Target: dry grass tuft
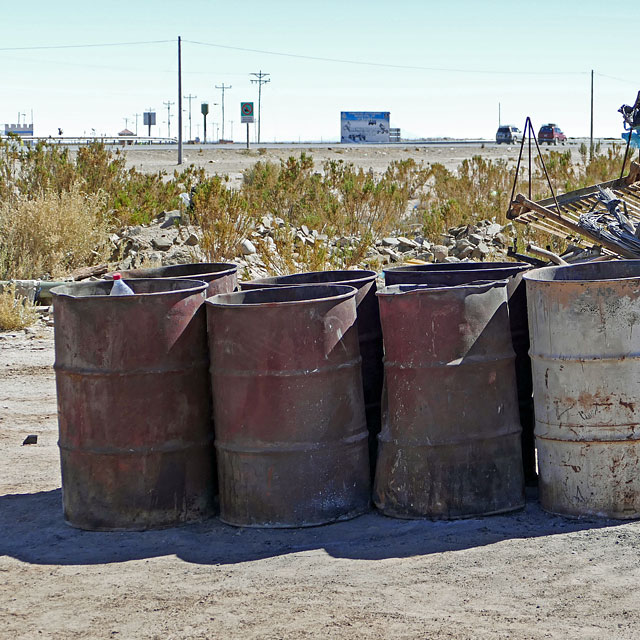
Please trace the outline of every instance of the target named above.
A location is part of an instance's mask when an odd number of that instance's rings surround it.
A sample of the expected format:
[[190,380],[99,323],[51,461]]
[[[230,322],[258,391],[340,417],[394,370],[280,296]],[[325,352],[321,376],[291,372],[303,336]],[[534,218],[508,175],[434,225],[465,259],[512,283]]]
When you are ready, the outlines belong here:
[[4,290],[0,291],[0,331],[10,331],[19,330],[31,325],[37,320],[37,314],[33,304],[23,297],[16,296],[15,289],[15,285],[10,284]]
[[54,278],[59,277],[78,267],[95,264],[106,259],[108,252],[108,238],[109,224],[105,212],[104,196],[100,193],[84,194],[76,184],[68,191],[48,190],[30,199],[22,196],[3,203],[0,207],[0,279],[27,279],[47,277]]

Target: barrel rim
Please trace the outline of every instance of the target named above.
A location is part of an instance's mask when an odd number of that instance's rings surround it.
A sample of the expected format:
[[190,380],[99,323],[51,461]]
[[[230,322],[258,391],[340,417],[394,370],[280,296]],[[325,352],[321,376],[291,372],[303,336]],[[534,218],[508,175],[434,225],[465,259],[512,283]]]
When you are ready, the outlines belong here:
[[[427,292],[448,292],[453,290],[458,291],[464,289],[477,293],[480,289],[488,291],[494,288],[506,287],[509,283],[508,279],[502,279],[498,280],[478,280],[463,284],[453,285],[435,285],[415,283],[398,284],[388,285],[376,292],[376,295],[382,297],[388,297],[400,295],[408,295]],[[406,290],[399,290],[402,288],[409,288]]]
[[[525,280],[534,283],[556,284],[561,285],[564,283],[583,284],[587,284],[611,282],[620,282],[640,280],[640,259],[630,260],[614,260],[603,262],[587,262],[564,265],[559,265],[535,268],[531,270],[523,276]],[[585,269],[597,269],[605,272],[600,277],[586,278],[565,278],[559,279],[549,278],[548,276],[558,273],[571,273],[571,271],[578,271]],[[631,264],[637,266],[638,270],[637,275],[632,275],[620,277],[607,277],[606,272],[614,267],[610,266],[629,265]]]
[[65,298],[81,300],[90,300],[103,299],[107,298],[113,301],[118,300],[129,300],[161,296],[166,296],[172,294],[183,294],[187,293],[194,294],[205,292],[209,285],[203,281],[193,279],[177,278],[173,279],[165,278],[142,278],[138,279],[123,279],[123,282],[133,284],[143,282],[152,284],[169,286],[169,284],[177,285],[177,288],[147,293],[134,293],[133,295],[119,296],[111,296],[110,293],[89,295],[74,295],[70,289],[74,289],[79,290],[83,288],[87,289],[98,284],[107,284],[111,281],[105,280],[86,282],[71,282],[67,284],[52,288],[51,293],[54,298]]
[[[358,282],[365,283],[369,281],[375,281],[378,276],[376,271],[364,269],[327,270],[301,272],[277,276],[271,276],[244,281],[239,282],[241,287],[245,284],[250,285],[257,288],[258,285],[264,284],[264,288],[272,287],[280,287],[304,285],[343,284]],[[295,282],[293,279],[297,277],[311,276],[315,276],[320,274],[357,274],[356,276],[337,279],[324,282]],[[278,280],[291,278],[292,282],[279,283]]]
[[[147,278],[160,279],[197,279],[196,276],[214,276],[223,277],[237,273],[238,267],[237,263],[228,262],[207,262],[205,263],[191,263],[170,265],[155,267],[144,267],[133,269],[129,269],[117,270],[107,273],[102,276],[104,280],[112,280],[114,274],[118,273],[125,274],[128,279],[143,279]],[[177,275],[159,276],[152,277],[147,274],[155,271],[168,270],[192,267],[199,267],[208,268],[197,273],[181,276]],[[132,274],[139,271],[140,277]],[[220,267],[215,269],[210,269],[213,267]]]
[[[206,299],[205,303],[211,307],[220,308],[250,308],[281,307],[293,305],[299,305],[314,304],[319,302],[347,300],[356,296],[358,290],[354,287],[341,284],[301,284],[293,286],[286,286],[266,287],[262,289],[256,289],[215,295]],[[298,291],[306,288],[311,296],[314,288],[325,292],[327,288],[335,289],[332,295],[325,295],[293,300],[248,302],[234,302],[234,298],[241,300],[246,296],[256,296],[267,291],[277,292]]]
[[485,273],[494,270],[503,270],[511,268],[517,271],[527,271],[531,269],[531,264],[523,262],[516,262],[503,261],[499,262],[467,262],[445,263],[430,263],[422,265],[405,264],[383,269],[383,274],[389,273],[400,273],[407,272],[412,273],[431,272],[435,273],[439,272],[454,271],[457,273],[480,271]]

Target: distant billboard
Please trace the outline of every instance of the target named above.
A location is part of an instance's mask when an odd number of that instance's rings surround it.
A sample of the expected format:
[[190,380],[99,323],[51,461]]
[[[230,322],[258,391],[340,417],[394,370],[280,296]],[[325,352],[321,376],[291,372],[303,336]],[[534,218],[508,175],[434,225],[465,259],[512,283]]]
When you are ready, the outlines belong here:
[[28,124],[4,124],[4,135],[13,134],[21,136],[33,136],[34,132],[33,124]]
[[154,112],[144,112],[143,115],[143,124],[146,126],[155,126],[156,124],[156,113]]
[[390,140],[390,112],[341,112],[341,143],[388,143]]

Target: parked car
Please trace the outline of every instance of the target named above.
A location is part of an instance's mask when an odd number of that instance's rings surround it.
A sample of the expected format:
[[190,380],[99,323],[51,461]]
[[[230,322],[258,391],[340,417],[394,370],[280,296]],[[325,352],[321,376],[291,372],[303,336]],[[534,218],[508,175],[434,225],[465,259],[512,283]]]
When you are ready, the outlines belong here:
[[538,139],[540,143],[546,142],[549,145],[553,144],[555,145],[566,142],[567,138],[560,128],[556,124],[551,123],[541,126],[538,135]]
[[511,125],[503,125],[505,126],[500,126],[496,134],[496,143],[498,144],[503,143],[510,144],[514,144],[522,139],[522,134],[520,130],[516,127]]

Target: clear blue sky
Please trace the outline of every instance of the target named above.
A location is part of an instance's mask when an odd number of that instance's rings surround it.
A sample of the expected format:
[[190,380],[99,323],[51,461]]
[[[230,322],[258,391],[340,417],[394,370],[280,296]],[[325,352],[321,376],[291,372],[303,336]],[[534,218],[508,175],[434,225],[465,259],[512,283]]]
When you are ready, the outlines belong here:
[[[209,1],[113,0],[106,2],[33,0],[27,4],[2,2],[0,123],[17,121],[18,113],[34,114],[36,135],[55,135],[61,126],[67,136],[95,132],[113,135],[126,126],[135,130],[134,114],[154,107],[159,123],[152,133],[167,135],[167,101],[171,101],[171,133],[177,133],[177,35],[183,37],[183,93],[198,96],[192,103],[193,136],[201,123],[200,102],[209,101],[208,135],[221,120],[219,84],[233,85],[225,94],[225,134],[243,140],[238,103],[258,98],[248,74],[261,70],[270,74],[271,82],[263,87],[262,140],[338,140],[340,110],[391,111],[391,125],[402,128],[403,135],[493,138],[498,122],[498,106],[501,102],[502,122],[521,126],[528,114],[536,127],[550,120],[559,124],[569,136],[589,136],[590,69],[595,69],[595,135],[619,137],[622,129],[618,106],[633,101],[640,85],[636,51],[640,27],[640,13],[633,4],[582,0],[528,2],[399,0],[395,1],[325,0],[318,2],[279,0]],[[157,41],[171,42],[110,47],[10,50],[6,48]],[[279,55],[275,53],[396,65],[392,67],[323,61]],[[264,53],[237,50],[232,47],[260,50]]]

